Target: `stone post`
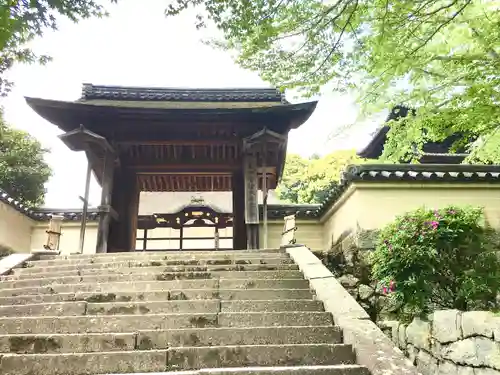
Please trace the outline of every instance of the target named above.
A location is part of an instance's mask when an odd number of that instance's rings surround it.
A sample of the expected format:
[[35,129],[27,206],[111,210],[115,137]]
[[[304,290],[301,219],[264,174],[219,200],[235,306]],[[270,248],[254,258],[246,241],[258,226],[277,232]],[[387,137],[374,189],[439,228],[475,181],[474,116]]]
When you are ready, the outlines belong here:
[[279,244],[283,247],[285,247],[289,245],[295,244],[295,232],[297,229],[295,222],[295,214],[284,217],[284,225],[282,233],[281,244]]
[[47,242],[44,246],[45,250],[59,251],[59,247],[61,232],[62,222],[65,217],[58,215],[53,215],[50,220],[48,229],[46,232],[48,235]]

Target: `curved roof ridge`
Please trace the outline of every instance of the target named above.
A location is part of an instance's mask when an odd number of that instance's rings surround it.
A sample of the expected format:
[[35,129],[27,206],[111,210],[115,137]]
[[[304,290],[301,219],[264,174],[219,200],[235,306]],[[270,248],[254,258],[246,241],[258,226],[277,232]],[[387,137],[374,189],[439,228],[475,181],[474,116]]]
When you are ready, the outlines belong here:
[[103,99],[108,100],[147,101],[213,101],[218,102],[222,101],[229,102],[233,101],[254,102],[275,102],[285,104],[290,104],[285,98],[284,93],[275,88],[250,88],[246,87],[238,88],[198,88],[152,87],[95,85],[88,83],[84,83],[82,89],[82,95],[80,101]]

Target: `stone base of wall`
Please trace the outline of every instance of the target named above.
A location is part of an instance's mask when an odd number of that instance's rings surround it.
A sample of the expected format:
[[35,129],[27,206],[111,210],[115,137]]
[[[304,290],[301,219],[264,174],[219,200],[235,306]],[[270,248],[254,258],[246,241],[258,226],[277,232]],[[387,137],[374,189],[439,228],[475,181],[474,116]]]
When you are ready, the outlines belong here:
[[375,282],[371,281],[371,273],[370,254],[375,249],[375,245],[379,232],[375,230],[368,231],[362,230],[358,230],[357,232],[348,234],[338,242],[332,245],[328,251],[324,252],[315,252],[316,256],[321,259],[344,287],[368,313],[373,321],[377,321],[385,319],[389,319],[393,316],[394,306],[391,306],[390,300],[384,295],[382,287]]
[[379,323],[380,327],[407,356],[417,367],[423,375],[500,375],[500,317],[485,311],[462,312],[457,310],[439,310],[428,316],[428,320],[415,319],[408,325],[402,324],[396,321],[386,321]]

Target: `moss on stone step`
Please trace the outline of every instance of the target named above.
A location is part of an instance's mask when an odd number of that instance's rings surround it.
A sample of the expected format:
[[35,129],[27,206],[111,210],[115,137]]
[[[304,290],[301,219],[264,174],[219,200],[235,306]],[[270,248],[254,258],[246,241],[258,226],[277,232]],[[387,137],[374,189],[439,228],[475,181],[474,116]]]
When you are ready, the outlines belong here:
[[38,354],[50,352],[60,348],[60,345],[57,340],[49,336],[13,336],[9,338],[10,352],[15,353],[33,353]]

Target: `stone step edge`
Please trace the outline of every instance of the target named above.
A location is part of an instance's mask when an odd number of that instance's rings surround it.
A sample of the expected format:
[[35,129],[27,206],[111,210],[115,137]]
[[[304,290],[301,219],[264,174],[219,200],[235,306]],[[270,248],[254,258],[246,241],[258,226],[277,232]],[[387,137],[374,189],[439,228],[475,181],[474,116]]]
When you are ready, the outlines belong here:
[[217,252],[212,252],[184,253],[180,252],[158,253],[126,253],[115,253],[105,256],[73,257],[70,255],[59,257],[52,257],[52,256],[45,258],[41,257],[27,261],[27,262],[35,264],[47,262],[55,262],[64,264],[64,262],[71,261],[97,261],[97,263],[106,263],[101,261],[108,259],[116,261],[120,259],[129,260],[142,260],[153,259],[176,260],[184,260],[182,259],[192,260],[198,258],[205,260],[216,259],[260,259],[273,258],[286,259],[290,258],[288,253],[279,251],[281,252],[261,252],[245,253],[233,252],[229,253]]
[[[140,339],[158,336],[183,336],[195,334],[200,335],[210,335],[207,337],[234,335],[238,335],[246,337],[265,335],[278,336],[274,345],[281,345],[282,341],[279,337],[284,337],[286,342],[291,336],[301,339],[301,334],[314,330],[315,340],[308,339],[306,343],[311,344],[342,344],[342,332],[339,327],[330,325],[297,325],[299,326],[272,327],[268,326],[244,327],[216,327],[194,328],[148,329],[123,332],[99,332],[77,333],[11,334],[0,334],[0,342],[28,342],[35,345],[40,340],[50,340],[64,346],[69,343],[66,351],[38,353],[31,350],[27,352],[11,350],[0,351],[0,357],[4,354],[54,354],[63,353],[67,354],[74,353],[99,353],[100,351],[87,350],[83,351],[78,350],[71,344],[80,341],[90,342],[104,338],[132,340],[132,347],[127,345],[127,351],[139,351],[166,350],[173,347],[169,342],[162,342],[161,347],[156,344],[150,348],[143,348]],[[250,342],[241,342],[240,345],[268,345],[266,344],[250,343],[254,340],[250,338]],[[123,348],[115,350],[107,350],[114,352],[122,352]],[[205,346],[209,343],[205,341]],[[298,345],[293,343],[289,345]]]
[[[239,302],[250,303],[270,303],[268,304],[283,302],[291,303],[294,302],[298,303],[307,302],[313,302],[322,303],[321,301],[313,299],[277,299],[273,300],[265,299],[243,300],[236,299],[234,300],[227,300],[216,298],[209,299],[176,300],[159,300],[137,301],[121,301],[99,302],[77,301],[46,302],[17,305],[0,305],[0,308],[5,307],[21,307],[25,308],[42,306],[49,307],[58,305],[62,307],[67,306],[73,306],[79,304],[91,305],[110,304],[118,306],[124,306],[133,304],[144,305],[155,303],[161,303],[172,304],[181,303],[179,304],[197,303],[202,304],[208,302],[215,302],[219,304],[219,311],[223,304],[230,304]],[[5,317],[0,315],[0,318]]]
[[41,255],[41,260],[64,259],[69,258],[97,258],[112,257],[134,255],[141,255],[146,256],[168,254],[184,254],[188,255],[205,254],[247,254],[251,254],[255,253],[259,254],[264,253],[286,253],[286,250],[282,248],[263,248],[263,249],[225,250],[188,250],[190,249],[181,250],[145,251],[130,251],[107,253],[85,254],[78,253],[55,255]]
[[[111,274],[123,273],[128,274],[135,274],[127,270],[140,270],[177,268],[179,271],[166,271],[164,272],[225,272],[248,271],[299,271],[298,266],[292,263],[287,264],[240,264],[218,265],[152,265],[144,266],[132,265],[120,267],[83,267],[77,266],[73,269],[65,269],[61,270],[56,266],[50,266],[54,270],[46,270],[46,267],[39,268],[35,267],[15,269],[15,274],[4,276],[6,281],[11,277],[26,275],[33,275],[31,276],[42,275],[73,274],[75,271],[87,273],[86,275],[93,275],[110,270],[113,271]],[[277,267],[275,269],[258,269],[259,266]],[[221,267],[232,267],[229,269],[216,269]],[[188,271],[182,270],[188,268]],[[31,271],[38,271],[36,272],[29,272]]]
[[[247,375],[250,373],[271,372],[292,372],[300,375],[301,371],[308,370],[318,371],[325,370],[366,370],[366,367],[355,364],[341,364],[337,365],[323,365],[301,366],[280,366],[242,367],[220,368],[213,368],[193,370],[173,371],[149,373],[135,373],[132,375],[186,375],[223,374],[236,375],[240,373]],[[111,373],[106,374],[98,374],[101,375],[130,375],[132,374]],[[350,372],[349,375],[354,374],[354,372]]]
[[[274,315],[285,314],[327,316],[331,316],[331,313],[324,311],[286,311],[284,312],[229,312],[207,313],[162,313],[148,314],[148,317],[171,317],[178,316],[201,317],[213,316],[213,317],[217,318],[216,324],[218,324],[218,316],[233,315],[252,315],[256,316],[261,315]],[[0,317],[0,320],[16,320],[20,322],[24,320],[34,319],[38,320],[45,319],[69,320],[74,319],[117,319],[117,318],[125,320],[128,318],[136,318],[140,315],[134,314],[123,314],[119,315],[94,315],[72,316],[52,316],[48,315],[40,316],[32,316]],[[289,326],[281,326],[285,328]]]
[[340,343],[337,344],[323,343],[321,344],[274,344],[252,345],[229,345],[207,346],[201,346],[169,347],[168,349],[154,350],[142,350],[111,352],[99,352],[77,353],[52,353],[28,354],[6,353],[0,357],[0,362],[3,357],[14,356],[36,357],[41,356],[59,356],[82,355],[106,355],[119,353],[124,354],[128,353],[133,354],[139,352],[157,352],[161,353],[176,350],[204,350],[208,349],[215,350],[225,348],[232,349],[243,348],[241,349],[250,348],[289,348],[328,347],[350,347],[350,344]]
[[[214,271],[210,270],[190,271],[161,271],[161,267],[154,267],[160,272],[130,273],[98,273],[83,275],[81,275],[79,270],[75,276],[62,276],[44,277],[24,278],[20,279],[10,275],[4,278],[0,279],[0,286],[2,282],[23,282],[27,281],[50,280],[70,279],[79,277],[81,280],[85,277],[105,277],[128,276],[138,277],[145,276],[154,276],[165,275],[182,276],[192,274],[196,275],[201,274],[213,274],[214,277],[198,278],[202,280],[217,279],[215,278],[224,279],[239,279],[234,277],[226,278],[217,275],[224,273],[230,273],[251,272],[267,274],[286,272],[294,272],[301,275],[303,273],[299,270],[228,270]],[[192,279],[186,278],[184,279],[172,279],[175,280],[194,280]],[[171,281],[169,280],[152,280],[155,281]],[[105,269],[102,271],[106,271],[109,269]],[[142,267],[136,267],[139,269]]]
[[[238,265],[262,264],[281,265],[295,264],[290,257],[268,257],[264,258],[256,257],[254,258],[240,258],[224,259],[202,258],[197,260],[188,258],[186,259],[169,259],[155,258],[135,259],[111,260],[108,262],[79,262],[69,263],[64,260],[63,259],[61,264],[48,264],[42,263],[48,261],[28,261],[23,269],[35,269],[40,268],[57,270],[64,267],[73,269],[84,266],[96,266],[90,268],[115,268],[130,267],[138,263],[153,262],[165,262],[164,266],[202,266],[206,265],[211,266]],[[240,263],[243,261],[254,261],[259,259],[269,261],[265,263]],[[194,262],[195,260],[200,263],[175,263],[178,262]],[[215,263],[221,261],[231,261],[231,263]]]
[[[0,296],[0,302],[1,306],[23,306],[29,304],[60,303],[65,302],[78,302],[101,303],[124,302],[145,302],[154,301],[149,299],[150,297],[160,293],[169,294],[166,298],[160,301],[184,301],[207,300],[213,299],[216,294],[221,295],[234,293],[239,294],[237,301],[254,301],[259,300],[254,298],[244,298],[244,294],[247,293],[251,296],[257,293],[300,293],[309,294],[308,298],[291,298],[293,299],[307,301],[314,301],[318,300],[314,291],[306,288],[300,289],[288,289],[284,288],[278,289],[272,289],[265,288],[259,289],[255,289],[177,289],[148,291],[144,292],[138,291],[92,292],[68,292],[52,294],[48,293],[44,294],[29,294],[13,296]],[[199,298],[181,299],[174,296],[184,292],[188,294],[207,294]],[[23,303],[12,303],[14,299],[23,300]],[[61,297],[60,299],[52,299],[53,295]],[[129,296],[129,300],[122,299],[123,296]],[[103,300],[96,297],[100,296],[107,299]],[[282,300],[281,296],[275,300]],[[230,298],[226,301],[232,301]],[[8,303],[3,304],[4,301]]]
[[[281,330],[285,330],[307,328],[311,328],[330,329],[338,331],[341,329],[335,325],[316,325],[312,326],[298,325],[296,326],[263,326],[241,327],[211,327],[189,328],[153,329],[155,330],[140,330],[112,332],[98,332],[76,333],[47,333],[33,334],[29,333],[11,334],[0,334],[0,338],[21,337],[33,338],[40,337],[64,337],[68,336],[73,337],[99,336],[114,335],[137,335],[147,333],[176,332],[181,331],[187,332],[192,331],[200,332],[207,331],[227,331],[231,332],[238,331],[246,331],[256,329],[268,330],[272,329]],[[292,345],[309,345],[307,344],[289,344]]]
[[[285,288],[255,288],[249,289],[233,288],[229,289],[225,288],[217,288],[189,289],[191,288],[184,289],[172,288],[174,289],[140,291],[134,290],[114,291],[106,292],[108,291],[90,292],[68,292],[58,293],[36,294],[31,294],[11,296],[0,296],[0,300],[3,298],[18,298],[39,297],[55,295],[65,295],[69,296],[72,295],[76,297],[80,294],[100,294],[98,295],[120,294],[143,295],[148,293],[153,294],[163,292],[175,293],[182,292],[190,293],[201,292],[213,293],[218,292],[243,292],[247,291],[252,292],[278,292],[301,291],[309,291],[313,297],[315,295],[315,291],[308,288],[299,288],[295,289]],[[79,300],[66,301],[69,302],[78,302]],[[22,306],[20,305],[3,305],[6,306]],[[68,285],[81,285],[79,284],[65,284]],[[21,290],[25,288],[17,288]],[[125,302],[123,301],[115,301],[118,302]]]
[[[223,281],[242,282],[246,282],[250,281],[255,282],[268,282],[272,281],[287,282],[308,281],[305,279],[249,279],[225,278],[215,278],[211,279],[192,279],[170,280],[163,281],[153,280],[145,280],[135,282],[137,283],[165,283],[203,281],[214,281],[218,282]],[[96,282],[82,282],[80,283],[70,284],[58,283],[43,285],[29,286],[25,286],[13,288],[0,288],[0,297],[10,297],[12,296],[3,295],[2,292],[11,292],[15,293],[16,290],[19,290],[31,288],[36,289],[49,288],[63,286],[68,288],[73,287],[77,288],[86,285],[96,285]],[[104,284],[108,287],[114,285],[123,285],[130,284],[130,281],[116,281],[111,282],[107,282]],[[262,289],[260,288],[240,289],[241,290],[251,290]],[[55,294],[50,292],[48,293],[38,293],[38,295],[49,294]],[[177,287],[176,290],[184,290],[184,288]],[[107,292],[103,291],[102,293],[113,293],[113,290]],[[151,292],[156,290],[147,290]],[[294,288],[286,288],[290,290]],[[301,290],[305,288],[297,288]],[[206,288],[212,290],[213,288]],[[204,291],[204,288],[200,289]],[[215,289],[219,291],[219,288]],[[157,288],[156,291],[160,291]]]

